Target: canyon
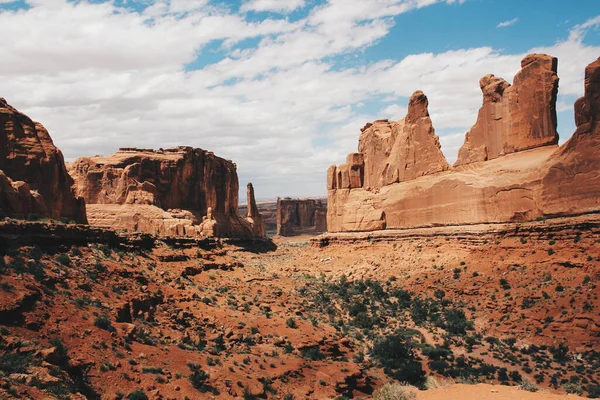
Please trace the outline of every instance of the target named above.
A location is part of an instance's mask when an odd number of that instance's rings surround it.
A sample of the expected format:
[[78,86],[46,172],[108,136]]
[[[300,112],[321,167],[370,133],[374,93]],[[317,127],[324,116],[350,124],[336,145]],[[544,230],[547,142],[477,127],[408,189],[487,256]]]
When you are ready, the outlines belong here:
[[206,150],[184,146],[166,149],[122,148],[113,155],[84,157],[67,164],[44,128],[0,99],[0,399],[173,399],[190,398],[299,399],[351,398],[400,399],[565,400],[600,397],[600,297],[600,58],[585,68],[585,95],[574,103],[576,133],[560,147],[556,127],[557,58],[541,54],[525,56],[512,84],[488,74],[479,81],[484,101],[453,166],[443,156],[424,92],[418,90],[410,97],[406,116],[398,121],[380,119],[361,128],[358,150],[327,171],[328,199],[280,198],[275,202],[257,202],[254,185],[246,184],[247,203],[240,207],[237,165]]

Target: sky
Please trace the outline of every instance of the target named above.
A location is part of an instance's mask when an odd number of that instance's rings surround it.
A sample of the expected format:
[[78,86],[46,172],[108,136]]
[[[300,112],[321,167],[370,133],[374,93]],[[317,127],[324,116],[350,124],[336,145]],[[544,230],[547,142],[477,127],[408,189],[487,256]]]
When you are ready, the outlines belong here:
[[326,196],[326,171],[329,165],[343,163],[347,154],[357,150],[360,127],[378,118],[403,119],[411,93],[422,89],[428,97],[430,114],[447,160],[453,163],[466,133],[475,122],[482,99],[478,79],[490,72],[511,82],[526,53],[544,53],[559,57],[558,129],[562,144],[574,131],[573,102],[583,94],[584,67],[600,56],[600,0],[191,0],[0,0],[0,97],[46,127],[68,161],[83,156],[114,153],[120,147],[165,148],[182,145],[204,148],[236,163],[242,192],[248,181],[253,182],[257,198]]

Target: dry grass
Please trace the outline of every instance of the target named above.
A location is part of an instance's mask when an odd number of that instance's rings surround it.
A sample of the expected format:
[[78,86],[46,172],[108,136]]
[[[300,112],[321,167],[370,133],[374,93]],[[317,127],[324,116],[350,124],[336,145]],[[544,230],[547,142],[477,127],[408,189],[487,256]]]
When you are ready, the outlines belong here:
[[376,400],[416,400],[416,395],[415,388],[409,385],[398,383],[387,383],[376,391],[373,398]]

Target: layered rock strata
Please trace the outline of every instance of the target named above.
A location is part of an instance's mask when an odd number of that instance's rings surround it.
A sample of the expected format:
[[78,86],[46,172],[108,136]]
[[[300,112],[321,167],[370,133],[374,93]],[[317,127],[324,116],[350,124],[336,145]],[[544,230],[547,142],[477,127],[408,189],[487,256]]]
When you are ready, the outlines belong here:
[[392,184],[443,171],[450,168],[441,151],[439,140],[435,133],[428,111],[428,99],[421,91],[417,91],[411,96],[406,117],[398,122],[385,119],[366,124],[361,130],[358,153],[351,153],[347,158],[346,163],[339,166],[332,166],[328,172],[328,189],[351,189],[355,188],[376,189]]
[[322,201],[314,199],[304,199],[278,198],[277,203],[277,235],[286,236],[290,236],[327,231],[327,225],[326,218],[327,206]]
[[238,193],[239,187],[236,165],[205,150],[188,147],[178,147],[170,149],[158,150],[124,148],[112,155],[80,158],[68,167],[76,182],[76,192],[85,198],[88,205],[88,216],[92,225],[111,226],[130,231],[137,231],[163,235],[242,237],[264,236],[264,229],[258,213],[252,220],[240,218],[238,214]]
[[39,193],[32,191],[27,183],[22,181],[14,182],[0,170],[0,218],[9,217],[23,219],[30,218],[34,216],[45,216],[48,214],[43,200]]
[[[364,182],[362,186],[351,184],[350,173],[339,176],[340,168],[332,165],[328,172],[328,228],[329,232],[354,231],[370,231],[388,228],[409,228],[433,226],[522,221],[551,216],[565,216],[600,211],[600,130],[598,122],[600,118],[600,60],[586,67],[585,95],[575,103],[575,117],[577,130],[569,141],[559,148],[556,144],[556,131],[552,116],[555,107],[553,94],[550,101],[520,102],[522,109],[513,109],[510,115],[519,115],[521,130],[514,128],[506,139],[503,153],[487,161],[428,174],[409,180],[374,188]],[[557,81],[546,67],[556,65],[554,59],[536,55],[525,57],[523,71],[515,81],[515,87],[527,88],[540,82]],[[350,154],[342,171],[353,169],[367,171],[368,157],[362,152]],[[526,68],[541,61],[545,67]],[[550,93],[543,91],[535,98],[539,99]],[[385,166],[380,166],[379,174],[385,173]],[[467,143],[474,138],[467,136]],[[536,134],[532,136],[534,125]]]
[[459,152],[455,166],[490,160],[519,151],[558,143],[556,108],[556,98],[558,90],[557,58],[542,54],[530,54],[521,61],[522,69],[515,75],[512,86],[503,79],[490,74],[481,78],[480,87],[483,93],[483,104],[479,111],[477,121],[466,135],[465,142]]
[[[67,172],[62,153],[54,144],[48,132],[41,124],[34,121],[8,104],[5,99],[0,98],[0,169],[4,173],[2,194],[13,199],[7,202],[5,197],[3,213],[8,216],[26,217],[30,213],[59,220],[63,219],[70,220],[80,223],[87,223],[84,199],[75,196],[72,189],[73,181]],[[15,204],[16,198],[9,193],[11,192],[6,183],[6,176],[13,181],[12,186],[19,186],[19,196],[24,202],[20,207]],[[32,204],[27,191],[32,191],[34,199]]]

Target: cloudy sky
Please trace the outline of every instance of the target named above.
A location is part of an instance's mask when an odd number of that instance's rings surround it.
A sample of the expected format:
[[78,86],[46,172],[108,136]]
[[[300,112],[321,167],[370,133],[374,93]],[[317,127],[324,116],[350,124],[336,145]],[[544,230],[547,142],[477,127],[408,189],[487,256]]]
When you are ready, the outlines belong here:
[[69,161],[81,156],[113,153],[120,147],[165,147],[188,145],[210,150],[237,163],[241,187],[252,180],[259,198],[325,195],[325,174],[327,166],[344,162],[346,154],[357,149],[359,130],[366,122],[379,118],[403,119],[408,98],[414,90],[423,90],[429,98],[431,116],[448,161],[453,162],[467,130],[474,123],[481,100],[478,78],[490,72],[511,81],[525,54],[539,51],[559,57],[559,132],[563,142],[574,132],[572,104],[583,92],[583,67],[600,56],[600,1],[596,0],[217,0],[0,0],[0,97],[46,126]]

